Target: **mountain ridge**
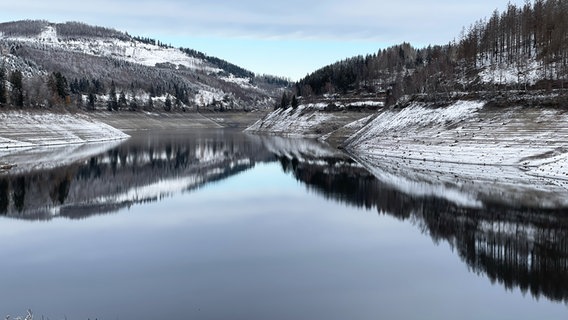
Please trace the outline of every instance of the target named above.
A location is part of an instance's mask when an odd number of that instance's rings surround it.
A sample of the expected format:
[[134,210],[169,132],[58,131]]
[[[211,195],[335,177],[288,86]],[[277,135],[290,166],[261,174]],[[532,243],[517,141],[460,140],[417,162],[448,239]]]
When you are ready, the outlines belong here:
[[[286,79],[267,75],[259,75],[221,59],[187,48],[175,48],[150,38],[134,37],[127,33],[104,27],[92,26],[79,22],[53,23],[43,20],[24,20],[12,22],[0,23],[0,56],[6,73],[21,72],[26,80],[22,85],[26,95],[26,106],[36,107],[67,106],[71,105],[88,109],[129,110],[149,109],[182,110],[209,110],[213,111],[263,109],[271,106],[281,90],[290,84]],[[14,104],[8,91],[5,104]],[[60,90],[53,90],[53,81]],[[7,89],[14,89],[9,84]]]

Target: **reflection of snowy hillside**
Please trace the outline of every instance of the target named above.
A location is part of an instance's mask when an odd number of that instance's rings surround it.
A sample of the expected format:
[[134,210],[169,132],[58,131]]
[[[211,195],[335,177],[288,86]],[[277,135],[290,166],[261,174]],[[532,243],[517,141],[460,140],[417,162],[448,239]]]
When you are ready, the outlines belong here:
[[295,158],[299,160],[306,159],[337,157],[346,157],[343,153],[323,143],[316,140],[297,138],[289,138],[274,136],[257,136],[256,138],[260,139],[267,150],[278,156],[284,156],[291,159]]
[[[267,152],[257,143],[246,140],[240,135],[234,138],[218,134],[207,134],[191,133],[192,140],[188,142],[187,137],[165,138],[136,137],[118,146],[111,144],[90,144],[83,147],[66,147],[35,149],[15,153],[9,156],[14,162],[23,161],[21,165],[0,176],[0,213],[28,219],[46,219],[59,215],[73,217],[78,217],[114,211],[126,206],[149,201],[153,201],[179,193],[195,189],[209,182],[223,179],[253,167],[258,162],[272,160],[273,156]],[[45,165],[33,165],[33,160]],[[9,199],[6,204],[1,199]]]
[[11,174],[32,172],[35,171],[52,169],[69,165],[75,162],[84,160],[113,148],[123,143],[123,139],[103,142],[78,144],[71,144],[31,147],[7,149],[0,152],[1,161],[15,166],[8,171]]

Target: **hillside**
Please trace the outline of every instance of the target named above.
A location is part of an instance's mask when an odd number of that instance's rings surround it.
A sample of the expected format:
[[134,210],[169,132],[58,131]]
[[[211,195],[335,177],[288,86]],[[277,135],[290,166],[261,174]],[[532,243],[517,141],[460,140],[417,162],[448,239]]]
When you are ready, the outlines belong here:
[[134,37],[116,30],[73,22],[58,24],[42,21],[19,21],[0,24],[0,105],[9,105],[23,108],[64,106],[70,108],[121,110],[163,110],[167,111],[208,110],[214,111],[263,109],[274,104],[274,97],[280,96],[280,90],[288,85],[285,79],[269,76],[257,76],[251,72],[225,61],[188,48],[174,48],[153,39]]
[[[326,126],[326,120],[318,121],[317,126],[331,129],[314,131],[309,122],[309,114],[321,115],[323,111],[339,111],[379,109],[386,107],[405,107],[414,103],[426,103],[433,107],[445,107],[459,100],[473,100],[508,106],[524,106],[561,107],[568,103],[568,26],[564,18],[568,15],[568,2],[553,0],[535,0],[520,7],[510,4],[505,12],[500,13],[496,11],[487,19],[482,19],[463,31],[457,39],[446,44],[417,48],[408,43],[404,43],[380,50],[374,54],[348,58],[317,70],[297,82],[291,93],[282,95],[279,110],[302,106],[302,116],[295,119],[283,117],[284,112],[278,110],[254,126],[251,130],[280,133],[279,124],[286,122],[299,122],[289,125],[292,134],[318,134],[322,137],[336,129],[334,124]],[[343,130],[342,137],[352,134],[354,130]]]
[[[481,20],[462,33],[460,40],[444,45],[418,49],[407,43],[382,50],[372,55],[349,58],[318,70],[296,83],[292,100],[283,95],[280,107],[251,127],[250,131],[304,135],[328,140],[343,147],[377,176],[392,180],[394,184],[422,192],[435,192],[459,195],[472,191],[493,194],[504,188],[515,190],[520,196],[512,201],[519,203],[537,203],[543,206],[566,205],[548,197],[553,194],[564,195],[568,185],[568,151],[564,143],[568,140],[568,119],[564,108],[568,102],[567,80],[568,76],[568,25],[564,19],[568,14],[568,1],[538,0],[520,7],[510,5],[504,13],[494,12],[489,19]],[[353,110],[354,105],[359,106],[357,120],[337,126],[336,118]]]
[[535,0],[520,7],[510,4],[505,12],[500,13],[496,11],[488,18],[480,20],[460,33],[461,34],[447,44],[417,48],[407,43],[380,50],[374,54],[349,58],[315,71],[299,81],[295,87],[296,94],[305,97],[318,97],[326,94],[367,93],[386,93],[385,100],[387,105],[393,105],[403,97],[410,98],[416,95],[436,96],[438,100],[449,97],[454,92],[481,93],[485,95],[501,91],[519,90],[530,92],[536,90],[559,90],[564,95],[568,74],[568,25],[565,18],[568,14],[568,5],[566,1],[546,0]]
[[[457,39],[446,44],[418,48],[406,43],[383,49],[374,54],[352,57],[324,67],[313,72],[297,82],[289,96],[283,94],[279,109],[302,106],[302,115],[334,110],[341,111],[356,109],[364,110],[394,106],[403,108],[414,103],[425,103],[432,107],[444,107],[461,100],[475,100],[503,106],[537,106],[558,108],[568,103],[568,25],[565,18],[568,14],[568,5],[567,1],[537,0],[533,2],[527,2],[521,7],[509,4],[507,10],[501,13],[496,11],[487,19],[482,19],[463,31]],[[270,123],[283,113],[277,110],[253,128],[278,133]],[[296,121],[309,125],[307,117],[297,117]],[[295,130],[291,133],[311,132],[305,129]],[[329,130],[320,135],[330,134]]]

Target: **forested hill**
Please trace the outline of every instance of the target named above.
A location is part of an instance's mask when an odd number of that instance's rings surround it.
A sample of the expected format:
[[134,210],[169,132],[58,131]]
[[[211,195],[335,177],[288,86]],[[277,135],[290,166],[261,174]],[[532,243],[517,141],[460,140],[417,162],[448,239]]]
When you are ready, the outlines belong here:
[[132,36],[127,33],[104,27],[92,26],[78,22],[56,23],[40,20],[0,23],[0,105],[22,108],[38,108],[62,106],[68,108],[123,110],[164,110],[168,111],[183,110],[249,110],[253,108],[265,108],[273,105],[274,100],[289,83],[286,79],[267,75],[256,75],[250,71],[226,61],[189,48],[176,48],[154,39]]
[[427,94],[434,96],[444,96],[454,92],[491,92],[499,90],[543,90],[564,89],[568,79],[568,0],[536,0],[521,7],[510,4],[504,12],[495,11],[489,18],[482,19],[462,31],[458,39],[447,44],[418,48],[406,43],[388,48],[371,55],[353,57],[319,69],[296,83],[296,93],[305,97],[339,93],[386,93],[388,105],[406,95]]

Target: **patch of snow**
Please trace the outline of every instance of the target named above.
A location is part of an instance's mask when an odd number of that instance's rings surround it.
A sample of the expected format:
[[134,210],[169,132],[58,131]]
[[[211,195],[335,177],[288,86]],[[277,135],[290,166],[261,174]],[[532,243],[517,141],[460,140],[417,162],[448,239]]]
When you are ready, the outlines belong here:
[[384,102],[380,101],[358,101],[356,102],[347,103],[346,105],[348,107],[384,107]]
[[244,78],[236,77],[232,74],[227,77],[221,77],[220,79],[224,81],[236,84],[244,88],[257,88],[257,87],[251,84],[250,81],[252,79],[248,78]]
[[521,84],[534,85],[538,80],[546,78],[546,74],[539,64],[539,62],[530,60],[531,61],[525,61],[521,63],[501,64],[495,63],[491,64],[486,62],[482,67],[479,75],[481,82],[485,83],[506,84]]
[[215,91],[201,90],[195,95],[194,100],[195,104],[199,106],[206,106],[211,104],[215,101],[220,101],[225,97],[225,93],[221,91]]
[[40,34],[38,37],[42,42],[53,43],[57,43],[58,39],[56,29],[52,26],[47,26]]
[[[432,108],[420,103],[416,103],[408,107],[401,110],[394,110],[383,112],[369,125],[367,130],[363,133],[358,134],[358,141],[362,141],[394,131],[399,132],[409,130],[417,131],[429,127],[437,127],[441,128],[448,123],[460,121],[470,116],[471,113],[476,111],[483,107],[484,103],[480,102],[460,101],[446,108]],[[352,143],[357,143],[357,140]]]

